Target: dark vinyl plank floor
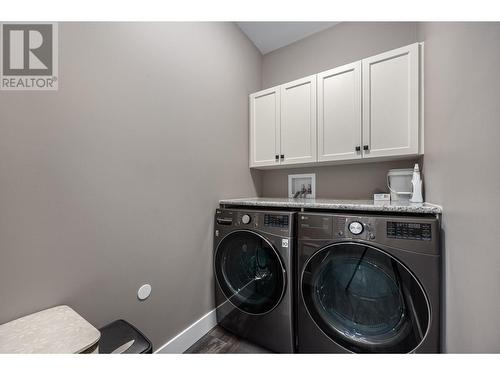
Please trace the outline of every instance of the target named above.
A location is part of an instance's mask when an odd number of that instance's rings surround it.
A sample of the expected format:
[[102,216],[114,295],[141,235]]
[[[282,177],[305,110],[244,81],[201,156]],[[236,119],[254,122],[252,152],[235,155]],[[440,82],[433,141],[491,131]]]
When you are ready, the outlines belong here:
[[238,337],[219,326],[217,326],[204,336],[183,353],[190,354],[217,354],[228,353],[251,354],[258,354],[273,353],[266,349]]

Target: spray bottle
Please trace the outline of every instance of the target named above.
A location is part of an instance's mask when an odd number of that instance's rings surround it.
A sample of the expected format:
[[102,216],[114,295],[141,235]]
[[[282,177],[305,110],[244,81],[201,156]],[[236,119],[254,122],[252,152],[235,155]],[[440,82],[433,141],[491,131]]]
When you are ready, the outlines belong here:
[[415,165],[411,182],[413,187],[413,192],[411,198],[410,197],[410,202],[415,203],[423,203],[422,190],[422,181],[419,168],[419,165],[416,163]]

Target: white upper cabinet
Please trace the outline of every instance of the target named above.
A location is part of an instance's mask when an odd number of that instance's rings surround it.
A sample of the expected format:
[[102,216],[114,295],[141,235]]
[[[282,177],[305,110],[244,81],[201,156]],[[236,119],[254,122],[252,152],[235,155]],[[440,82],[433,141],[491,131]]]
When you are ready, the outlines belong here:
[[363,158],[409,155],[417,155],[419,150],[419,43],[383,53],[363,60]]
[[250,167],[265,168],[287,165],[304,165],[314,163],[330,163],[377,158],[381,160],[415,156],[423,152],[422,78],[422,44],[416,43],[268,89],[250,95]]
[[269,166],[279,164],[280,140],[280,86],[271,88],[250,95],[250,167]]
[[310,162],[315,162],[317,159],[316,144],[317,146],[316,131],[316,75],[312,75],[301,79],[290,82],[281,86],[281,153],[280,151],[281,164],[294,164]]
[[362,154],[361,149],[362,140],[361,136],[362,120],[361,101],[361,61],[346,65],[317,74],[318,96],[318,161],[351,160],[361,158]]

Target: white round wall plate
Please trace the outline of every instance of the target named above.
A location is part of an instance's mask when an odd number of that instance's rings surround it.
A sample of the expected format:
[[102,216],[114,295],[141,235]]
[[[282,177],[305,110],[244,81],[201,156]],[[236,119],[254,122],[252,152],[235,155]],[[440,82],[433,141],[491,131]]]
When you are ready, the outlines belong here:
[[139,300],[144,300],[148,298],[150,296],[151,292],[152,289],[150,284],[145,284],[141,286],[138,291],[137,296]]

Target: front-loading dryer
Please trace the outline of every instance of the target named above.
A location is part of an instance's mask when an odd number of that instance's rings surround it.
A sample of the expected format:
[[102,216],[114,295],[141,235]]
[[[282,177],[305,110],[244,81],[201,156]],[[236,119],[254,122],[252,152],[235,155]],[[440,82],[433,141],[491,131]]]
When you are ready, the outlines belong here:
[[401,216],[301,213],[298,217],[298,280],[297,325],[298,352],[309,353],[407,353],[415,352],[436,353],[440,351],[440,278],[439,223],[437,217]]
[[214,237],[214,258],[215,292],[217,322],[220,326],[241,337],[275,352],[290,353],[294,351],[293,308],[293,255],[295,214],[291,212],[265,211],[231,209],[217,209],[215,214]]

